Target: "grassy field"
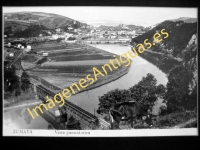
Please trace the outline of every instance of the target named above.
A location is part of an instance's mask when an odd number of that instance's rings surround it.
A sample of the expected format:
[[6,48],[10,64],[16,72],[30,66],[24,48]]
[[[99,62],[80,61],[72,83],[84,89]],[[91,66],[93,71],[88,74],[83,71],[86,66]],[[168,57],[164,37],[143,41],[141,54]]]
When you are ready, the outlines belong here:
[[42,57],[37,57],[39,56],[32,54],[28,54],[30,55],[26,55],[22,57],[22,61],[26,61],[27,62],[32,63],[36,61]]
[[44,50],[42,51],[49,50],[56,50],[67,49],[78,48],[82,47],[78,44],[69,44],[53,41],[55,42],[53,42],[37,43],[32,45],[32,49],[37,50],[35,51],[39,51]]

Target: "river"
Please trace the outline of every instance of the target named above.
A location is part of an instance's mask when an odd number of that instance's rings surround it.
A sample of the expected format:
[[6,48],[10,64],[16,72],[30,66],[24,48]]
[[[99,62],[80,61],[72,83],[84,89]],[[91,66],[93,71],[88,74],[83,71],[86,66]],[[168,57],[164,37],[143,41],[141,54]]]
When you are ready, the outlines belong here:
[[[159,69],[159,68],[142,58],[138,56],[132,59],[132,64],[130,70],[127,74],[116,80],[95,89],[72,96],[69,100],[70,101],[76,104],[82,108],[94,114],[100,117],[95,111],[98,109],[98,102],[99,104],[98,96],[101,96],[109,91],[117,88],[120,89],[127,89],[136,84],[144,77],[149,73],[153,74],[157,80],[157,84],[161,84],[166,85],[168,81],[166,74]],[[130,46],[121,46],[114,44],[91,44],[91,46],[108,51],[109,52],[120,55],[130,50]],[[158,105],[160,105],[160,102],[158,102]]]
[[[127,89],[136,84],[144,77],[149,73],[153,74],[157,80],[157,84],[161,84],[166,85],[166,84],[168,80],[166,74],[159,69],[159,68],[142,58],[138,56],[136,58],[132,59],[132,64],[130,70],[127,74],[116,80],[107,84],[101,86],[95,89],[90,90],[79,94],[74,95],[68,99],[70,101],[91,113],[97,115],[98,117],[102,117],[95,112],[98,108],[99,101],[97,96],[101,96],[109,91],[117,88],[120,89]],[[31,120],[30,116],[25,115],[29,113],[24,113],[26,109],[18,109],[20,110],[16,110],[8,111],[4,112],[4,126],[7,128],[12,128],[33,129],[47,129],[48,123],[41,117],[37,117],[37,119]],[[91,46],[116,54],[120,55],[121,54],[127,52],[131,48],[127,46],[121,46],[114,44],[92,44]],[[160,103],[159,101],[157,105],[161,105],[161,101]]]

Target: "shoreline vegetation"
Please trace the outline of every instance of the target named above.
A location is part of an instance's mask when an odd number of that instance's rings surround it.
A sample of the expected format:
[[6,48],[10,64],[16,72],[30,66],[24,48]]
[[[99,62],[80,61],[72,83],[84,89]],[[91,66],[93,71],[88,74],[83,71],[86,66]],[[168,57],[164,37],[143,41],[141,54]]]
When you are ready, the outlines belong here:
[[143,58],[157,67],[166,74],[168,74],[171,69],[175,66],[179,64],[180,64],[181,61],[176,59],[177,58],[172,57],[160,52],[155,52],[150,50],[146,50],[145,53],[143,53],[139,56]]

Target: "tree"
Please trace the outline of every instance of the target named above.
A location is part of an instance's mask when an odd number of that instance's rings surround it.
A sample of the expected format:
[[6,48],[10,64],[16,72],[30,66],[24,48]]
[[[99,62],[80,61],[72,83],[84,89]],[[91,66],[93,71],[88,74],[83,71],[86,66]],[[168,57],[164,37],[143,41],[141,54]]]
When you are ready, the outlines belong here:
[[11,68],[7,67],[7,63],[4,63],[5,67],[4,65],[4,90],[5,92],[9,92],[11,93],[15,91],[15,95],[17,96],[20,95],[20,82],[19,78],[16,74],[16,69],[12,64]]
[[191,84],[192,78],[192,73],[187,70],[184,66],[176,66],[170,71],[168,79],[167,88],[167,92],[165,96],[165,97],[167,101],[168,111],[170,112],[174,111],[179,110],[182,108],[187,108],[187,104],[189,100],[189,92],[190,94],[189,86],[190,82]]
[[5,34],[7,35],[12,34],[12,28],[13,27],[9,26],[5,28],[4,33]]
[[160,84],[156,87],[156,91],[157,95],[161,96],[159,97],[164,97],[166,92],[166,87],[164,85]]
[[26,29],[22,31],[21,30],[16,32],[15,35],[15,37],[35,37],[39,36],[39,34],[43,33],[44,34],[43,30],[47,30],[48,29],[44,26],[42,25],[32,25],[30,26]]
[[21,89],[25,92],[29,89],[31,85],[30,80],[30,78],[28,74],[24,71],[22,74],[21,79]]
[[153,75],[148,73],[146,77],[143,77],[141,81],[137,82],[139,83],[135,85],[127,90],[126,89],[122,90],[117,89],[110,91],[99,98],[99,108],[97,109],[97,113],[100,114],[106,114],[112,105],[113,105],[120,102],[136,100],[134,101],[140,101],[141,103],[142,108],[144,108],[144,110],[148,110],[149,107],[154,105],[154,103],[157,99],[158,95],[162,95],[163,96],[165,92],[165,88],[164,85],[161,84],[157,86],[156,87],[157,81]]
[[157,81],[156,79],[152,74],[148,73],[146,77],[143,77],[141,81],[138,82],[138,84],[130,88],[130,89],[132,93],[132,98],[136,100],[137,101],[141,101],[144,108],[145,107],[146,107],[154,105],[154,103],[157,99],[157,85],[156,87]]

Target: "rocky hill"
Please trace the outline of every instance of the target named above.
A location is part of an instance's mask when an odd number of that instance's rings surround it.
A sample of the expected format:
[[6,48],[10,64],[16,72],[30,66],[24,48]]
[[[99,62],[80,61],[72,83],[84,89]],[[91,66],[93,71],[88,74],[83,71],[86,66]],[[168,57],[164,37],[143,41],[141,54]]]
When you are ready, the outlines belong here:
[[157,32],[162,31],[160,30],[165,29],[166,32],[168,32],[169,36],[158,44],[155,45],[157,46],[152,46],[151,50],[154,51],[158,52],[167,51],[165,52],[170,51],[171,53],[174,57],[179,56],[184,49],[186,49],[187,46],[192,36],[197,33],[197,23],[194,18],[178,18],[178,19],[171,21],[173,20],[168,20],[158,24],[150,30],[143,34],[135,38],[133,38],[131,43],[132,45],[140,43],[144,43],[142,42],[146,39],[149,39],[150,42],[153,42],[153,35]]

